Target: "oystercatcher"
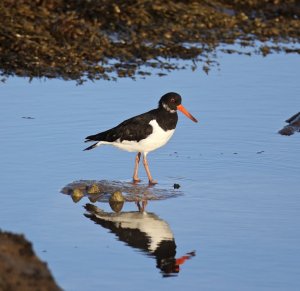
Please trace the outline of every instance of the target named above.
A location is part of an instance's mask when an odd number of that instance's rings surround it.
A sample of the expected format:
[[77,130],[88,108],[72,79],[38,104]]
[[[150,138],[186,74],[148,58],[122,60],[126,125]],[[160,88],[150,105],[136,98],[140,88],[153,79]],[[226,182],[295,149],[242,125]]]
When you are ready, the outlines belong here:
[[126,151],[133,152],[137,152],[135,163],[133,178],[133,182],[139,182],[138,173],[138,167],[141,155],[143,152],[143,163],[149,180],[149,184],[154,184],[158,183],[152,178],[149,168],[147,158],[148,153],[166,144],[172,136],[175,130],[178,119],[177,110],[180,111],[193,121],[196,122],[198,121],[185,109],[181,103],[181,96],[173,91],[162,96],[160,100],[157,108],[150,111],[126,120],[115,127],[106,131],[93,135],[87,136],[85,142],[90,142],[95,141],[97,142],[83,150],[90,150],[98,146],[105,144],[109,144]]

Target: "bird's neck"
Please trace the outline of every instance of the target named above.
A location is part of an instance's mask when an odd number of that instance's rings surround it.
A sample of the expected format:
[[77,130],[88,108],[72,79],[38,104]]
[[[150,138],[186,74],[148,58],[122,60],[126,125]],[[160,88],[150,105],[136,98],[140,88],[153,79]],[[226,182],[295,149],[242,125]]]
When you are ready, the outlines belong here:
[[157,121],[160,127],[166,131],[167,130],[171,130],[175,129],[178,119],[177,111],[173,112],[168,111],[162,107],[158,107],[160,108],[157,108],[156,117],[157,115]]

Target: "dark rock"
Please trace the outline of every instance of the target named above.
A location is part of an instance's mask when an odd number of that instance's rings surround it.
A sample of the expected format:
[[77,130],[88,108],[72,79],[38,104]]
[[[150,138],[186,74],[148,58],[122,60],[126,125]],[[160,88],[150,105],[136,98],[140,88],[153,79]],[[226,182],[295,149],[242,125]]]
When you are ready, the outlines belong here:
[[292,135],[296,132],[300,132],[300,112],[298,112],[298,113],[294,115],[285,121],[289,124],[278,131],[279,134],[288,136]]
[[55,282],[46,264],[40,261],[40,260],[35,254],[32,248],[32,244],[25,239],[23,235],[19,235],[6,232],[0,231],[0,290],[14,291],[12,290],[51,291],[62,290]]

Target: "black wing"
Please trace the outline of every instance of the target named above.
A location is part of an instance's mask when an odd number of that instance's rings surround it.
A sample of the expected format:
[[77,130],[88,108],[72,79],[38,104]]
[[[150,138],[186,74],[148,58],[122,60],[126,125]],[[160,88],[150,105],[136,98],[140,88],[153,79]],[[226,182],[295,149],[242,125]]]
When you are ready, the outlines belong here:
[[148,111],[149,112],[136,116],[124,121],[117,126],[113,128],[103,132],[94,135],[86,136],[86,142],[91,141],[102,141],[113,142],[120,139],[120,141],[125,140],[130,140],[139,141],[145,138],[153,132],[153,127],[148,123],[155,118],[153,114],[155,110]]

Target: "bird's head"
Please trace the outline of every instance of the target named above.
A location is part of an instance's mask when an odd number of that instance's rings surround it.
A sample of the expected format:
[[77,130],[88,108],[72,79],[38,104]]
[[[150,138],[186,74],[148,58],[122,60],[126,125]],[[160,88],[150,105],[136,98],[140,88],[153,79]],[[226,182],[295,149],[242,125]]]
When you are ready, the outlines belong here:
[[182,99],[180,95],[176,93],[172,92],[169,92],[162,96],[159,102],[159,108],[162,108],[167,111],[171,113],[176,113],[177,110],[181,111],[184,114],[190,119],[195,122],[198,122],[196,118],[191,115],[183,106],[181,103]]

